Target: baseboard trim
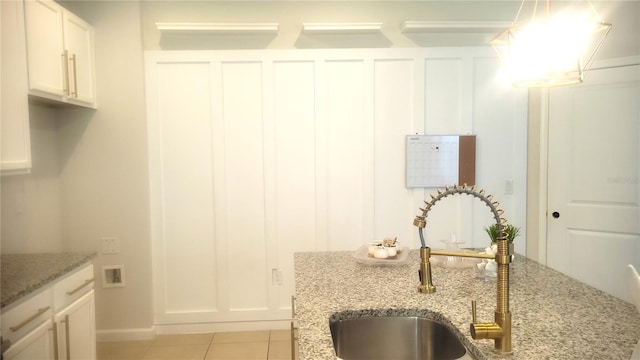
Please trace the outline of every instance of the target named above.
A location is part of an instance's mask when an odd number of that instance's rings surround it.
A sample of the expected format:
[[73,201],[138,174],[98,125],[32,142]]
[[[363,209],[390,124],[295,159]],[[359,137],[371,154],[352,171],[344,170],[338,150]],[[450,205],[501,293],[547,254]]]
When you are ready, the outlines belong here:
[[229,322],[202,323],[184,324],[159,324],[149,328],[127,329],[101,330],[96,330],[96,341],[101,342],[126,341],[152,340],[158,335],[181,334],[189,334],[242,331],[279,330],[290,330],[290,320],[273,320],[271,321],[251,321]]
[[176,334],[192,334],[199,333],[222,332],[245,331],[274,330],[286,330],[290,329],[291,320],[275,320],[271,321],[252,321],[230,322],[201,323],[189,324],[159,324],[155,325],[156,335]]
[[127,329],[101,330],[96,330],[96,342],[122,341],[153,340],[156,336],[156,331],[154,327],[149,328]]

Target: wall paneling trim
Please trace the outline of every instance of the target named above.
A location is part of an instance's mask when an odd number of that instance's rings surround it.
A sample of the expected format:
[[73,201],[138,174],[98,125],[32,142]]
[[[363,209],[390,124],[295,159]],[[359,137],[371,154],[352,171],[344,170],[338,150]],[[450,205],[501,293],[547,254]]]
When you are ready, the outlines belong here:
[[[405,139],[408,134],[462,134],[475,132],[477,122],[490,129],[477,141],[479,162],[491,163],[484,155],[494,156],[496,139],[526,134],[526,93],[502,89],[496,78],[496,59],[489,48],[440,48],[430,49],[203,51],[146,52],[146,58],[155,320],[156,325],[287,320],[290,316],[290,297],[294,292],[293,252],[306,251],[352,251],[373,240],[396,235],[403,245],[416,248],[419,242],[411,221],[429,190],[405,188]],[[477,181],[499,198],[512,218],[524,225],[525,177],[517,163],[526,164],[525,141],[521,147],[503,153],[499,177],[478,171]],[[454,231],[471,246],[485,246],[488,240],[482,237],[483,212],[467,205],[466,199],[451,199],[436,217],[438,225],[426,228],[430,246],[439,247],[440,241]],[[479,107],[475,100],[498,88],[507,101],[495,101]],[[514,195],[500,196],[504,179],[517,179]]]

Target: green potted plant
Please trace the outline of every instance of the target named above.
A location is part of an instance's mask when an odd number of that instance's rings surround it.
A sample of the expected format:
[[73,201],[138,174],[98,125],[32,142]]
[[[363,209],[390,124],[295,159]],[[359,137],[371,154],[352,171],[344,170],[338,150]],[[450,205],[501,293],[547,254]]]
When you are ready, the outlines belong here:
[[[489,235],[492,245],[496,243],[500,235],[498,232],[498,224],[494,224],[488,227],[485,227],[485,232]],[[519,236],[520,228],[513,226],[515,225],[508,224],[505,229],[509,243],[512,243],[515,238]]]

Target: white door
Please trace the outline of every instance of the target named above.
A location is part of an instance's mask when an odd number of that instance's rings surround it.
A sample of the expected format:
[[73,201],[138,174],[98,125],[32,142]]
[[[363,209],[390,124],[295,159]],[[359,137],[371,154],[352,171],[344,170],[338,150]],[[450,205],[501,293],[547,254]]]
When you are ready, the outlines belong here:
[[550,89],[549,126],[549,160],[548,239],[547,258],[549,266],[577,279],[625,300],[630,300],[624,283],[625,266],[630,263],[640,266],[640,214],[639,210],[640,194],[640,124],[640,65],[595,70],[591,71],[582,85]]

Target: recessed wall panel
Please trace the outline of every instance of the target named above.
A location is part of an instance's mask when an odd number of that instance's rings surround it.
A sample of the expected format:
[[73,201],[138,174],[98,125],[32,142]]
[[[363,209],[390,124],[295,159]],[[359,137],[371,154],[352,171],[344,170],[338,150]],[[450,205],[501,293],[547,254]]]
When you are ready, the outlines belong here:
[[325,110],[327,129],[327,138],[322,140],[327,142],[327,194],[328,246],[329,250],[354,250],[363,243],[363,223],[364,141],[363,136],[365,90],[363,84],[363,61],[329,61],[324,64],[326,71],[326,88],[324,89],[326,98]]
[[462,59],[454,58],[444,58],[440,59],[429,59],[425,60],[425,134],[433,135],[454,134],[460,131],[462,116],[463,93],[462,82]]
[[[412,210],[412,190],[405,188],[405,141],[406,135],[411,134],[415,128],[414,109],[415,76],[414,71],[414,59],[409,60],[379,60],[374,62],[374,119],[375,123],[374,156],[374,238],[379,240],[387,236],[398,236],[399,240],[403,245],[408,246],[414,230],[411,220],[415,215]],[[405,204],[401,208],[397,204]]]
[[[514,117],[514,107],[510,106],[517,103],[516,95],[518,91],[510,86],[505,87],[496,75],[500,71],[501,65],[497,58],[475,58],[473,62],[473,96],[475,100],[473,108],[473,132],[477,137],[476,152],[483,155],[477,157],[476,168],[476,185],[495,197],[496,201],[500,202],[500,208],[505,211],[504,216],[512,225],[523,228],[526,224],[518,222],[514,206],[516,198],[510,194],[505,194],[505,181],[513,180],[512,171],[514,164],[526,163],[526,135],[519,138],[514,136],[517,122],[526,122],[526,119],[518,119]],[[473,216],[472,241],[470,245],[477,247],[485,247],[489,245],[489,240],[483,228],[495,223],[487,206],[473,206]],[[516,182],[519,188],[524,192],[524,188],[521,183]],[[517,188],[513,193],[519,193]],[[524,234],[517,239],[521,240]]]
[[227,234],[229,301],[230,311],[236,311],[268,308],[266,258],[264,165],[263,152],[263,129],[262,62],[230,62],[222,64],[222,97],[225,140],[225,192],[227,203]]
[[216,289],[215,250],[212,173],[211,128],[210,117],[211,101],[209,64],[167,64],[158,64],[158,112],[161,131],[162,211],[162,241],[164,249],[165,297],[167,313],[216,310]]
[[291,306],[290,299],[286,294],[293,294],[293,253],[299,251],[316,251],[316,197],[315,186],[316,182],[315,141],[315,66],[313,61],[284,61],[274,63],[273,68],[274,96],[275,150],[276,204],[276,231],[278,264],[284,276],[282,285],[279,289],[283,295],[278,300],[281,308]]

